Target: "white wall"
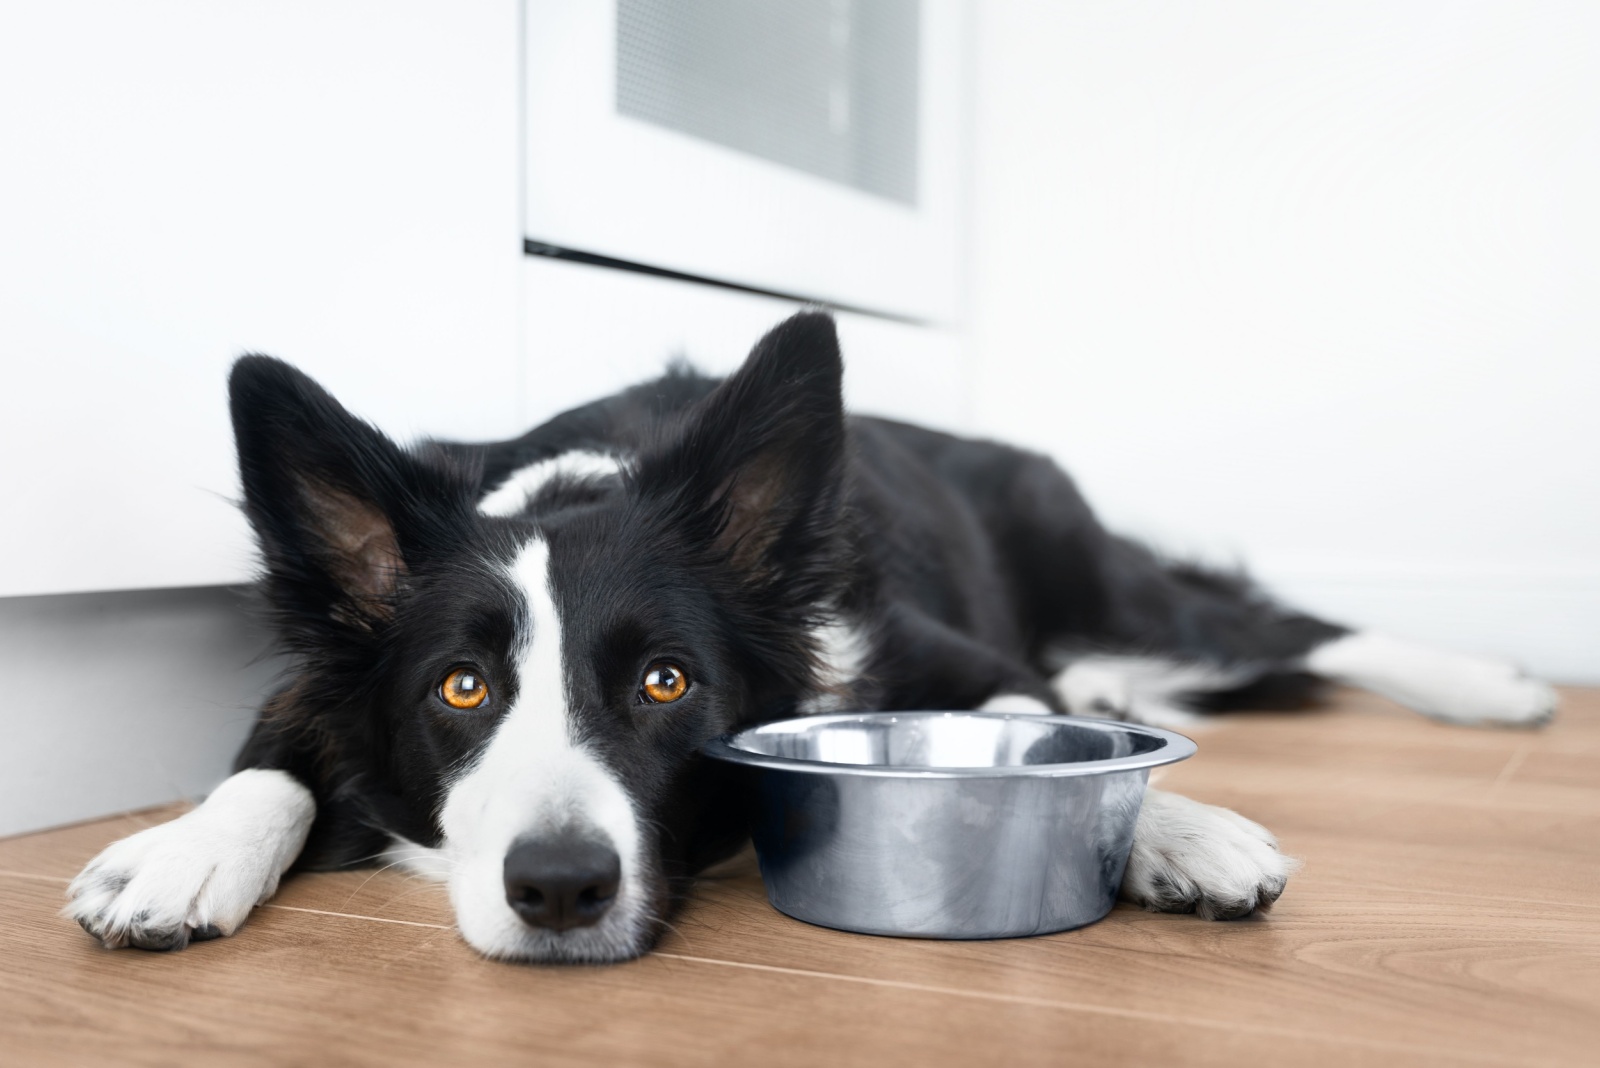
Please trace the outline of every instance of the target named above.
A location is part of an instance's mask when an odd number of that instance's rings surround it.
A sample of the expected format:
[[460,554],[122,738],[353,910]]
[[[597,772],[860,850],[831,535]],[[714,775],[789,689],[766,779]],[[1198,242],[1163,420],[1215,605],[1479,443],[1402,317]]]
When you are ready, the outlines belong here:
[[1600,679],[1600,277],[1600,4],[1351,0],[1342,3],[984,2],[978,6],[973,325],[976,420],[985,431],[1047,450],[1065,462],[1113,524],[1175,549],[1248,564],[1293,599],[1339,618],[1516,657],[1557,678]]

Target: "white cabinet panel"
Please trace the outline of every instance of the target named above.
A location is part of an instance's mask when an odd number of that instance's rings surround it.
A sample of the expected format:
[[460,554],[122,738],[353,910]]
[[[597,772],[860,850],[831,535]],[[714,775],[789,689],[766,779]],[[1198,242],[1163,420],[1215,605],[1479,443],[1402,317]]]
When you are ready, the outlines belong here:
[[[659,374],[672,356],[682,354],[704,372],[725,373],[736,367],[763,333],[800,306],[789,302],[694,284],[543,259],[530,259],[524,267],[525,351],[524,408],[530,424],[571,407]],[[961,431],[969,424],[969,394],[963,337],[952,331],[912,326],[861,315],[837,315],[846,364],[845,397],[851,409]]]
[[[527,236],[546,243],[774,291],[944,323],[959,322],[969,12],[963,0],[927,0],[909,5],[743,4],[644,4],[622,0],[529,0],[527,24]],[[904,42],[905,25],[875,40],[889,60],[902,47],[918,57],[910,63],[915,193],[908,200],[877,194],[775,160],[804,138],[803,120],[824,100],[837,131],[866,132],[848,76],[830,83],[826,71],[867,43],[854,37],[892,8],[907,12],[915,40]],[[619,98],[619,56],[625,47],[677,64],[691,85],[663,70],[637,72],[644,100],[762,139],[777,153],[729,148],[739,140],[643,117]],[[660,19],[641,41],[619,31],[618,11],[654,8]],[[829,27],[820,37],[791,40],[782,31],[814,30]],[[782,66],[782,77],[767,77],[755,56]],[[892,139],[904,134],[903,116],[883,132]],[[852,60],[871,64],[871,51]]]
[[104,3],[70,1],[0,8],[0,358],[6,403],[0,429],[0,595],[231,582],[248,574],[248,540],[230,499],[237,493],[223,382],[228,364],[244,350],[289,358],[388,430],[486,437],[514,431],[519,266],[518,11],[514,0],[480,3]]

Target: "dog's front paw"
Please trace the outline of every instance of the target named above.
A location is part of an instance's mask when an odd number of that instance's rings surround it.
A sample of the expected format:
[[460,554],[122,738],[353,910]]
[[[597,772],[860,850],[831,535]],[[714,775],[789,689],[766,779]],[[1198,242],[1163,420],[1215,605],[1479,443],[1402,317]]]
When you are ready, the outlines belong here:
[[204,805],[168,823],[152,827],[111,845],[94,858],[68,888],[69,903],[63,911],[109,948],[128,946],[153,950],[177,950],[189,943],[232,934],[243,924],[252,909],[275,893],[280,877],[302,848],[316,808],[309,792],[282,771],[249,770],[235,775],[220,786]]
[[1152,789],[1144,799],[1122,887],[1122,897],[1151,911],[1193,913],[1208,919],[1234,919],[1268,907],[1281,895],[1296,862],[1279,852],[1274,838],[1265,828],[1229,810]]
[[262,871],[262,865],[230,849],[205,827],[198,811],[116,842],[98,855],[70,885],[67,913],[110,949],[128,946],[153,950],[181,950],[187,943],[235,933],[253,907],[276,890],[277,872]]

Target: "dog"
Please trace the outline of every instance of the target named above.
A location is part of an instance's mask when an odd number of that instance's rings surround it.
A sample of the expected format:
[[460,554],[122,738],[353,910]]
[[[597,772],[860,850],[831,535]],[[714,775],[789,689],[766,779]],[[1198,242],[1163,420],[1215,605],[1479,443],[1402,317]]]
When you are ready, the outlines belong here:
[[[238,359],[228,382],[245,510],[260,545],[264,601],[293,670],[264,706],[231,776],[192,812],[108,846],[71,884],[66,912],[106,946],[168,950],[237,931],[289,868],[334,869],[388,859],[445,879],[463,938],[489,958],[553,962],[615,962],[647,952],[704,867],[738,851],[746,836],[737,790],[697,749],[716,735],[759,722],[831,710],[963,709],[1100,716],[1178,727],[1209,711],[1309,701],[1327,681],[1364,687],[1450,723],[1536,725],[1554,714],[1555,691],[1509,667],[1352,630],[1278,605],[1243,577],[1172,561],[1104,529],[1064,472],[1045,456],[843,411],[841,354],[832,318],[807,310],[776,326],[725,380],[676,367],[661,378],[557,416],[518,439],[486,445],[427,442],[405,451],[289,365],[261,355]],[[1152,789],[1143,802],[1120,894],[1147,909],[1225,920],[1269,907],[1294,867],[1264,827],[1224,809]],[[440,399],[471,403],[448,386]]]

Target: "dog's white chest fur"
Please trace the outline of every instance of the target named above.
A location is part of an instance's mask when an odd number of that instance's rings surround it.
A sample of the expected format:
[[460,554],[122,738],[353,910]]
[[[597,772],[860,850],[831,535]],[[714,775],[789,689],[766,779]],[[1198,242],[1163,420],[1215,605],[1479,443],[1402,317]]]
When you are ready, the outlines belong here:
[[842,710],[849,706],[849,690],[860,678],[871,651],[867,633],[851,620],[840,618],[826,623],[814,632],[819,654],[820,667],[817,679],[823,690],[801,703],[801,711],[806,714],[817,714]]

